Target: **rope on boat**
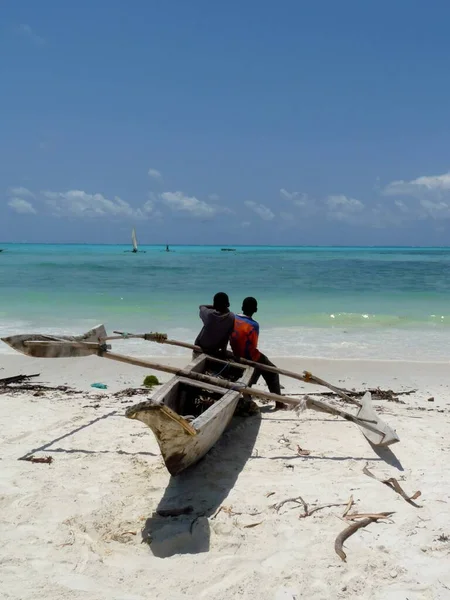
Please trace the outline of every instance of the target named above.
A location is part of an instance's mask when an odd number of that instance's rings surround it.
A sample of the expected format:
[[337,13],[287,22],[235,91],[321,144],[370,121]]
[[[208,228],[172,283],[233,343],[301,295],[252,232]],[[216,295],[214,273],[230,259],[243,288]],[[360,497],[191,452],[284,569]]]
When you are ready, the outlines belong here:
[[300,413],[305,411],[308,407],[308,400],[309,400],[308,396],[304,396],[299,402],[299,403],[295,408],[295,412],[296,412]]
[[215,377],[219,377],[228,366],[228,364],[225,364],[222,368],[218,373],[214,374]]

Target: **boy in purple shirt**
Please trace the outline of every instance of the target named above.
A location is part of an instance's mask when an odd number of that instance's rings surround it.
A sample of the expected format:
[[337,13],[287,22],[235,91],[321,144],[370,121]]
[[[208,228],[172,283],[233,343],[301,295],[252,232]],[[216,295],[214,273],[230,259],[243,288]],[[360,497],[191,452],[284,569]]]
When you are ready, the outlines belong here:
[[219,292],[214,296],[213,305],[201,305],[199,308],[199,315],[203,323],[203,327],[195,340],[195,344],[201,347],[204,352],[211,355],[221,356],[225,356],[229,339],[233,331],[235,315],[229,311],[229,299],[227,293]]

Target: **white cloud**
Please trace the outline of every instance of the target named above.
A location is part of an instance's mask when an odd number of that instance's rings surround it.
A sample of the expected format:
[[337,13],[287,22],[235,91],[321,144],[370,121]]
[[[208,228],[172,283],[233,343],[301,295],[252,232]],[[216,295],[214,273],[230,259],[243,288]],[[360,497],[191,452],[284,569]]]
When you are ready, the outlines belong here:
[[359,200],[342,195],[331,195],[326,198],[325,203],[328,218],[337,221],[357,225],[355,224],[369,223],[370,219],[365,210],[364,204]]
[[424,198],[420,200],[420,204],[421,208],[425,211],[426,215],[433,219],[444,218],[450,218],[450,207],[449,203],[441,201],[435,201],[437,202]]
[[218,194],[214,193],[213,193],[208,196],[208,197],[211,201],[216,202],[218,202],[220,200],[220,196]]
[[162,179],[162,175],[161,172],[156,169],[152,168],[151,167],[148,171],[148,176],[156,180],[160,180]]
[[196,218],[211,218],[220,212],[230,212],[220,207],[209,204],[192,196],[188,196],[179,190],[175,192],[165,192],[159,195],[160,200],[170,209],[175,212],[182,212],[187,213]]
[[251,210],[258,214],[261,219],[268,221],[274,219],[275,216],[271,209],[264,205],[251,201],[246,201],[244,204]]
[[291,200],[297,197],[300,194],[297,192],[288,192],[286,189],[282,188],[280,190],[280,194],[285,198],[289,200]]
[[424,193],[441,193],[450,192],[450,172],[445,173],[445,174],[433,176],[422,176],[410,181],[400,180],[394,181],[388,184],[383,190],[383,194],[389,196],[407,195],[415,197],[424,195]]
[[9,200],[8,205],[11,209],[18,213],[23,214],[35,214],[37,212],[32,204],[28,201],[21,198],[16,197]]
[[51,211],[56,216],[71,216],[83,218],[103,217],[107,216],[137,218],[139,219],[146,218],[147,213],[151,212],[153,207],[150,201],[146,202],[142,208],[134,208],[127,202],[116,196],[113,200],[109,199],[98,193],[94,194],[90,194],[81,190],[71,190],[64,192],[56,192],[48,191],[42,192]]
[[92,194],[82,190],[70,190],[61,192],[48,190],[36,194],[23,186],[9,189],[11,207],[19,212],[36,212],[34,208],[24,197],[31,198],[36,198],[44,202],[44,207],[54,216],[84,218],[108,217],[136,219],[148,219],[150,214],[153,218],[162,218],[163,214],[160,209],[164,205],[172,211],[188,214],[195,218],[207,219],[212,218],[218,214],[234,214],[231,210],[225,207],[206,202],[193,196],[188,196],[181,191],[157,193],[150,192],[147,200],[141,205],[136,207],[119,197],[109,198],[99,193]]
[[143,212],[148,214],[153,212],[154,210],[154,205],[152,201],[151,200],[147,200],[142,207],[142,210]]
[[401,200],[395,200],[393,204],[403,212],[408,212],[409,209],[408,208],[405,203]]
[[360,201],[356,199],[348,197],[344,195],[332,195],[327,197],[326,202],[327,206],[331,209],[331,211],[358,212],[362,211],[364,208],[364,204]]
[[20,187],[13,187],[8,189],[8,193],[13,196],[20,197],[26,197],[35,198],[35,194],[28,189],[24,187],[18,186]]
[[291,192],[288,191],[284,188],[280,188],[280,195],[285,199],[291,201],[295,205],[300,207],[304,207],[311,202],[307,194],[298,192],[297,191]]
[[45,39],[35,34],[31,27],[27,24],[21,24],[16,28],[16,32],[21,35],[27,38],[37,45],[42,45],[45,43]]
[[[427,176],[422,176],[409,181],[403,180],[397,180],[390,183],[382,190],[383,195],[394,198],[393,202],[397,209],[405,215],[408,214],[409,220],[428,219],[450,218],[450,171],[441,175]],[[399,195],[408,198],[405,202],[399,199]]]

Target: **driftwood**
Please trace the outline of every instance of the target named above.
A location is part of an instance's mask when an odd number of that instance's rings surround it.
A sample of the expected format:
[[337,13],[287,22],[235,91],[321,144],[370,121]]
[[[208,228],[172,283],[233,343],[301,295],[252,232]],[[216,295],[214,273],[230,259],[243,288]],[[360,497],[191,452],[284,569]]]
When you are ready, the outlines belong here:
[[331,503],[329,504],[321,505],[308,510],[305,514],[299,516],[299,518],[304,518],[310,516],[316,512],[325,508],[338,507],[343,506],[347,506],[347,503]]
[[304,512],[306,516],[308,512],[308,506],[307,504],[301,496],[297,496],[299,497],[289,498],[284,500],[271,506],[271,508],[272,508],[277,511],[278,513],[282,506],[283,506],[288,503],[295,503],[295,504],[303,506]]
[[363,470],[363,473],[372,478],[386,485],[392,489],[401,496],[407,502],[413,506],[417,508],[421,508],[421,506],[415,503],[414,500],[421,496],[421,492],[417,491],[411,496],[407,495],[400,485],[397,479],[393,478],[383,479],[376,476],[368,469],[366,464]]
[[343,545],[345,541],[359,529],[367,526],[372,523],[377,521],[382,518],[385,519],[393,514],[393,512],[385,512],[370,516],[359,521],[351,525],[344,530],[336,537],[335,544],[335,551],[342,560],[346,563],[347,556],[343,549]]
[[349,500],[347,504],[343,514],[343,517],[344,519],[354,504],[353,495],[351,495]]
[[263,523],[265,521],[259,521],[259,522],[243,525],[243,528],[252,528],[257,526]]
[[375,519],[386,518],[390,516],[395,513],[384,512],[380,512],[382,513],[355,513],[347,515],[345,518],[350,521],[365,518],[373,518]]
[[347,507],[346,510],[348,512],[353,504],[353,497],[351,497],[348,503],[331,503],[317,506],[310,508],[304,499],[300,496],[293,498],[289,498],[271,506],[278,513],[281,507],[288,503],[294,503],[303,507],[303,514],[299,514],[299,518],[304,518],[308,517],[312,515],[316,512],[323,509],[327,508],[345,506]]
[[37,377],[41,375],[40,374],[36,374],[26,375],[21,374],[21,375],[12,376],[12,377],[1,378],[0,381],[0,386],[7,386],[11,384],[21,383],[27,381],[31,378]]
[[28,456],[20,458],[19,460],[22,460],[34,463],[37,463],[50,464],[54,461],[52,456],[40,457],[36,457],[33,455],[29,456]]

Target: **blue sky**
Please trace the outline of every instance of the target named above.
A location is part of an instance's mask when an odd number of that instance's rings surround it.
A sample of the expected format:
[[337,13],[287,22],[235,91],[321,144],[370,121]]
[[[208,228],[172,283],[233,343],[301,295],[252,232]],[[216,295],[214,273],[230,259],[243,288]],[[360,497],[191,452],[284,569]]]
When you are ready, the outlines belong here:
[[38,242],[129,242],[131,226],[136,226],[141,243],[376,244],[442,245],[449,242],[450,196],[450,70],[449,2],[380,1],[376,2],[303,0],[217,2],[194,0],[153,1],[83,0],[76,2],[23,0],[0,7],[0,240]]

